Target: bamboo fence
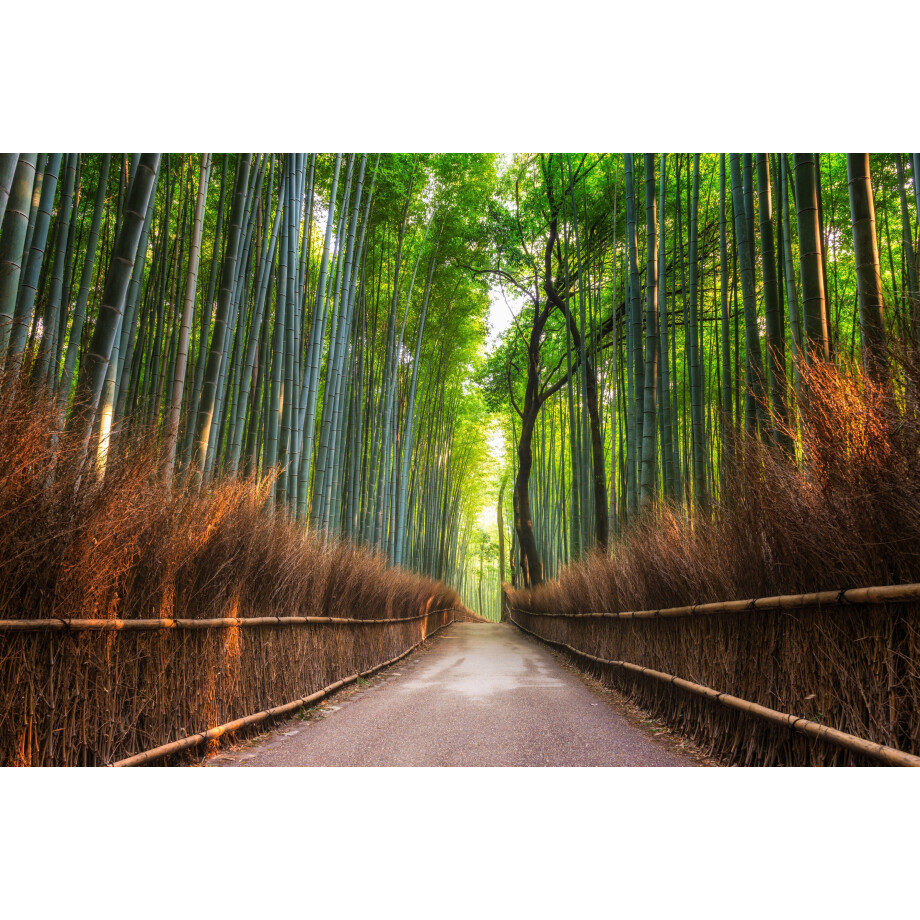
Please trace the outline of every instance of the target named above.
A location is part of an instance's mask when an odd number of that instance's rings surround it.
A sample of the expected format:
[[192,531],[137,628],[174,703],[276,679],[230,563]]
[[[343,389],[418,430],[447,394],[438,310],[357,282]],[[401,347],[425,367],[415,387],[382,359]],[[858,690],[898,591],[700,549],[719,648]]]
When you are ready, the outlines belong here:
[[781,596],[640,611],[563,613],[504,605],[507,617],[521,629],[583,661],[592,672],[725,762],[750,765],[862,765],[871,763],[920,766],[920,631],[917,618],[920,584],[912,584]]
[[206,743],[212,751],[221,736],[295,710],[401,658],[443,627],[472,615],[463,608],[447,607],[409,616],[389,618],[283,617],[231,617],[216,619],[82,619],[0,620],[0,765],[123,766],[148,763]]

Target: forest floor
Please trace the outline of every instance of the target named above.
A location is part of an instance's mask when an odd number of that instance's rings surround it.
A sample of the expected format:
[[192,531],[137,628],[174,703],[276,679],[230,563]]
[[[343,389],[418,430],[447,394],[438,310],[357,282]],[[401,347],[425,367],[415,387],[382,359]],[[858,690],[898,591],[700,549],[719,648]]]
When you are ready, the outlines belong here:
[[582,674],[563,658],[507,624],[455,624],[432,639],[428,647],[374,677],[264,734],[250,738],[204,761],[205,766],[692,766],[713,763],[612,691]]

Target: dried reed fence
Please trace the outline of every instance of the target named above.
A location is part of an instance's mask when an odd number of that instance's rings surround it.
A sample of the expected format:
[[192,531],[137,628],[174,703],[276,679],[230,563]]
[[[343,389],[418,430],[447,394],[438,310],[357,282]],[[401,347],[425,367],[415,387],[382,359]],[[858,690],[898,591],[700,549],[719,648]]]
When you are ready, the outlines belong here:
[[303,523],[264,510],[274,479],[228,479],[210,484],[206,491],[164,481],[156,431],[121,429],[103,470],[87,465],[84,450],[60,431],[56,406],[30,392],[18,393],[0,379],[0,765],[99,765],[112,763],[308,697],[402,654],[464,611],[458,594],[444,584],[389,565],[384,556],[369,549],[307,533]]
[[861,765],[881,763],[920,766],[920,584],[915,584],[616,613],[559,613],[522,605],[524,591],[505,598],[506,616],[521,629],[574,655],[575,661],[726,763],[749,765]]
[[[557,580],[527,590],[507,590],[505,602],[516,622],[542,637],[612,664],[578,656],[578,661],[729,763],[848,764],[879,762],[870,753],[834,744],[829,736],[809,738],[803,719],[915,756],[920,755],[920,355],[920,349],[890,355],[891,378],[884,384],[866,377],[857,366],[840,368],[821,361],[799,364],[798,374],[809,395],[787,433],[795,448],[789,452],[738,432],[730,463],[706,507],[681,507],[665,502],[652,503],[620,533],[607,554],[592,553],[560,570]],[[826,588],[852,585],[896,586],[838,592]],[[577,616],[584,611],[632,611],[617,615]],[[760,598],[753,601],[716,602],[724,598]],[[686,606],[688,599],[711,603]]]
[[220,735],[302,706],[408,653],[436,631],[453,622],[456,608],[449,607],[392,619],[359,619],[308,617],[228,618],[224,621],[206,620],[0,620],[0,765],[104,765],[124,761],[148,762],[154,748],[161,757],[205,741],[213,746]]

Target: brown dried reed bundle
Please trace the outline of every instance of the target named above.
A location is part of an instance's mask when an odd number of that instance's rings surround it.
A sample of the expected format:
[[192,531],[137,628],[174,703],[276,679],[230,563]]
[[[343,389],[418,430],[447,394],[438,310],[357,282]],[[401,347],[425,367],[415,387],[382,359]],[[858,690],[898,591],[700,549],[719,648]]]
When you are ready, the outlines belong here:
[[[263,512],[266,485],[247,480],[222,481],[202,495],[163,486],[156,438],[149,432],[122,430],[101,474],[61,433],[54,406],[40,397],[3,380],[0,404],[0,619],[77,618],[197,618],[276,616],[328,616],[379,621],[376,625],[314,624],[197,630],[0,633],[0,764],[101,765],[258,711],[292,701],[397,656],[452,619],[460,597],[443,584],[389,566],[383,557],[353,546],[311,537],[301,525]],[[386,620],[426,613],[428,618],[390,623]]]
[[[721,502],[708,518],[660,505],[627,531],[608,557],[594,556],[564,569],[558,580],[532,591],[508,590],[506,602],[521,625],[546,638],[608,660],[620,660],[663,671],[771,708],[805,717],[866,739],[920,755],[920,606],[916,602],[722,614],[697,618],[625,620],[605,619],[574,620],[532,615],[538,613],[649,610],[736,599],[918,582],[920,576],[920,362],[916,353],[898,356],[899,378],[886,387],[872,383],[860,371],[818,364],[801,368],[811,394],[795,432],[798,460],[750,438],[743,443],[743,456],[731,471]],[[601,676],[730,763],[858,763],[861,758],[823,743],[799,738],[643,677],[600,667]]]

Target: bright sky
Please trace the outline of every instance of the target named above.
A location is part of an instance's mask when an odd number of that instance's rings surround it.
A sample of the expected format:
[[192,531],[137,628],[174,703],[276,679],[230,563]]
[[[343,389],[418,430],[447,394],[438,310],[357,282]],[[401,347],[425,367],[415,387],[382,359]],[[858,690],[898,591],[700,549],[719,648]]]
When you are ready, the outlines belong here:
[[513,292],[508,290],[507,286],[503,289],[496,280],[490,289],[489,332],[486,338],[486,349],[489,353],[495,348],[501,335],[508,329],[521,307],[521,300]]

